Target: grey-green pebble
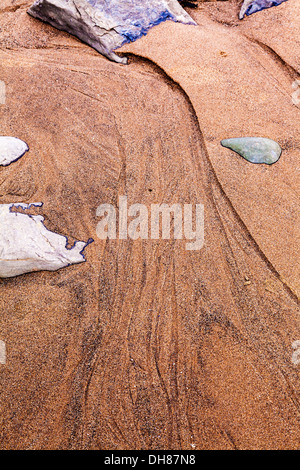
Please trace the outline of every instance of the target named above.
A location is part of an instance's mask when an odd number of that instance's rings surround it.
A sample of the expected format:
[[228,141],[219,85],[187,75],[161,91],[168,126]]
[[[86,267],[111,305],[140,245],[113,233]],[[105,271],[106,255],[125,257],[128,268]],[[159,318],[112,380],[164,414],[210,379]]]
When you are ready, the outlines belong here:
[[230,149],[234,151],[240,155],[248,161],[252,163],[268,164],[269,165],[273,164],[278,161],[281,155],[282,150],[279,144],[275,141],[271,139],[259,137],[242,137],[238,138],[233,138],[225,139],[221,141],[221,145]]

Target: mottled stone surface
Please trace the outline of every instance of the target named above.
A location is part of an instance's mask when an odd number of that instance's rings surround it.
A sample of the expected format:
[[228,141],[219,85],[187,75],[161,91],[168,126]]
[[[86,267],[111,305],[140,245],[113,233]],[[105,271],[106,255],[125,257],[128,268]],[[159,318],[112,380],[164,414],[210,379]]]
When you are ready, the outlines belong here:
[[235,138],[223,139],[221,142],[222,146],[226,147],[234,151],[251,163],[260,164],[266,164],[270,165],[276,163],[281,156],[282,150],[278,143],[271,139],[258,137],[241,137],[239,138]]
[[184,23],[194,23],[190,16],[184,11],[176,0],[134,0],[62,0],[37,0],[28,11],[29,14],[49,23],[53,26],[76,36],[102,54],[117,62],[126,63],[126,59],[115,55],[114,50],[127,42],[134,41],[147,33],[150,28],[166,20],[180,21]]

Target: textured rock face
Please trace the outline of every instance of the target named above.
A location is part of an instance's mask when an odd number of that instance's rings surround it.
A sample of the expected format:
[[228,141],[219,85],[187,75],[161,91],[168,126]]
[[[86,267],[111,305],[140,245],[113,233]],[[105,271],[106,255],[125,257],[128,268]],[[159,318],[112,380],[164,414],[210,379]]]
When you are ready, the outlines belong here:
[[[33,0],[0,0],[0,79],[6,84],[6,102],[0,106],[1,135],[17,136],[29,144],[30,151],[13,164],[0,168],[0,204],[42,201],[46,228],[79,240],[95,239],[86,249],[86,262],[53,272],[43,271],[0,280],[0,449],[187,449],[299,449],[299,306],[292,292],[300,294],[298,224],[299,208],[297,171],[300,151],[299,108],[293,103],[291,83],[299,78],[300,44],[296,34],[300,27],[298,0],[291,0],[238,21],[239,1],[205,3],[191,12],[199,28],[167,21],[139,40],[124,46],[122,52],[135,54],[126,68],[110,61],[74,37],[32,18],[26,12]],[[128,204],[143,203],[150,209],[152,203],[203,203],[205,211],[205,244],[199,252],[185,250],[185,240],[98,240],[96,209],[103,203],[115,204],[119,195],[128,195]],[[253,165],[219,144],[222,138],[259,134],[277,140],[284,152],[276,165]],[[42,210],[31,208],[32,215]]]
[[46,22],[77,37],[110,59],[122,63],[126,63],[126,58],[119,57],[113,51],[127,42],[133,41],[145,34],[151,27],[168,19],[185,23],[194,23],[190,16],[183,10],[176,0],[135,0],[125,0],[121,2],[117,0],[37,0],[28,11],[29,14]]
[[[8,278],[31,272],[44,270],[53,271],[69,265],[86,261],[82,252],[88,243],[80,242],[76,242],[72,248],[67,248],[68,241],[66,237],[60,235],[47,230],[43,223],[44,219],[42,216],[37,216],[11,212],[13,208],[30,209],[31,206],[41,206],[43,203],[33,204],[20,203],[16,204],[0,204],[0,278]],[[0,136],[0,166],[7,166],[22,157],[29,149],[27,144],[23,141],[17,138],[6,136]]]

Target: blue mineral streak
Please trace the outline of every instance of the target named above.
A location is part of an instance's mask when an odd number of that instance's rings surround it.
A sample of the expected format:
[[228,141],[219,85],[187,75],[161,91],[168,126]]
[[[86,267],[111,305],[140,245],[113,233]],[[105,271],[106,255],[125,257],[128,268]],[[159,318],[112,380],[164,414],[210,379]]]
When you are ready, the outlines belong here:
[[99,10],[103,16],[110,20],[113,27],[124,39],[123,44],[134,41],[147,34],[150,28],[168,20],[177,21],[175,16],[167,9],[167,4],[162,0],[139,0],[131,1],[133,0],[110,0],[106,2],[99,2],[99,0],[86,0],[93,7]]
[[169,12],[166,10],[161,12],[160,12],[158,16],[152,15],[155,19],[152,21],[141,21],[143,22],[136,21],[131,25],[127,28],[123,28],[118,31],[124,38],[123,44],[134,41],[147,34],[148,30],[152,27],[161,23],[167,20],[171,20],[176,21],[176,18]]
[[277,6],[288,0],[254,0],[248,8],[245,13],[248,16],[254,13],[274,6]]

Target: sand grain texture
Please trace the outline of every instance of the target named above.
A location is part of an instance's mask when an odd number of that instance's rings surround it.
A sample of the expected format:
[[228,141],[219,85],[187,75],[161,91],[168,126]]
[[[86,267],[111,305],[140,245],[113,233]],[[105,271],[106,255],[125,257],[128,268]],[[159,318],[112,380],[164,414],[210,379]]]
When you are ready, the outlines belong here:
[[[30,150],[19,161],[0,170],[0,203],[43,201],[46,227],[79,240],[96,239],[86,250],[87,262],[52,273],[40,272],[0,281],[0,340],[6,344],[6,364],[0,364],[0,449],[299,449],[299,366],[292,363],[293,342],[300,339],[298,296],[299,292],[299,108],[292,103],[292,82],[299,78],[299,40],[294,39],[299,28],[298,0],[293,0],[238,22],[236,2],[203,3],[198,11],[190,11],[200,26],[188,26],[167,22],[152,29],[146,37],[121,50],[131,55],[128,67],[112,63],[73,37],[29,17],[25,11],[32,2],[5,0],[0,9],[0,79],[6,84],[6,101],[0,105],[0,134],[15,136],[28,143]],[[201,251],[187,252],[184,240],[120,240],[100,241],[96,235],[96,209],[100,203],[117,204],[118,196],[128,195],[128,203],[203,203],[205,208],[205,246]],[[285,149],[278,163],[270,167],[252,165],[220,145],[220,139],[255,134],[275,139]],[[278,22],[281,39],[272,32]]]

